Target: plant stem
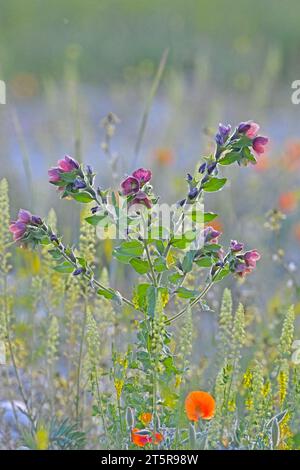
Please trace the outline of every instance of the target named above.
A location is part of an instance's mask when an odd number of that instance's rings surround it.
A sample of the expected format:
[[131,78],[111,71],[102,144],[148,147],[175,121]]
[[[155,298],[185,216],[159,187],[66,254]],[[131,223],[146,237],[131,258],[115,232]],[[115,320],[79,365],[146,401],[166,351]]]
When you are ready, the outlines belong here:
[[219,268],[214,275],[211,280],[197,297],[187,305],[179,312],[177,314],[170,318],[165,321],[166,324],[169,324],[184,315],[188,308],[191,307],[191,308],[197,304],[206,294],[212,286],[217,275],[220,271],[223,268]]
[[75,408],[76,412],[75,416],[76,418],[76,422],[79,422],[79,415],[80,393],[80,381],[81,371],[83,352],[83,348],[85,333],[87,317],[87,301],[85,298],[85,303],[84,316],[82,326],[80,341],[78,363],[76,381],[76,401]]
[[[59,242],[53,241],[50,238],[48,228],[44,225],[44,230],[49,239],[54,247],[58,249],[65,260],[69,262],[69,263],[73,265],[74,269],[78,268],[76,261],[75,261],[65,253],[65,249],[63,245]],[[108,293],[112,294],[114,292],[113,289],[107,288],[94,278],[94,274],[91,269],[90,267],[89,269],[82,272],[83,276],[87,279],[92,282],[92,285],[94,285]],[[136,309],[135,305],[131,301],[120,294],[121,298],[122,301],[129,306],[136,310]]]
[[150,266],[151,275],[154,286],[157,287],[157,282],[154,270],[153,265],[149,251],[146,240],[143,241],[146,253],[147,258]]
[[[33,426],[34,424],[34,419],[31,413],[30,407],[26,396],[20,376],[18,370],[16,362],[12,344],[9,331],[8,309],[7,300],[7,294],[4,295],[5,300],[4,311],[4,315],[6,331],[6,338],[13,367],[18,386],[19,392],[25,405],[26,409],[26,413]],[[7,278],[5,275],[4,280],[4,293],[8,292],[7,291]]]

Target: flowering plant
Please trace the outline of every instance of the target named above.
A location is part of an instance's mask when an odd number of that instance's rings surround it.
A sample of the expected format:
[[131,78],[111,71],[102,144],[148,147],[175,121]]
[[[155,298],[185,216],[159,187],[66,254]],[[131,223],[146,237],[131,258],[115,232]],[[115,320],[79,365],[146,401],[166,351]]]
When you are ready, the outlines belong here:
[[[64,244],[61,237],[45,221],[26,210],[21,209],[17,220],[11,223],[10,227],[14,240],[24,246],[49,246],[49,253],[56,262],[54,269],[58,272],[79,276],[99,295],[120,305],[126,305],[138,313],[137,346],[135,352],[130,352],[125,366],[113,358],[114,367],[120,376],[115,381],[120,413],[120,439],[124,439],[123,422],[126,418],[133,444],[158,446],[163,441],[168,439],[173,442],[179,438],[172,426],[172,416],[166,403],[164,407],[160,389],[167,387],[172,388],[180,371],[170,347],[171,337],[170,325],[197,305],[206,310],[205,295],[212,286],[230,274],[243,278],[253,270],[261,256],[256,249],[244,251],[244,244],[233,239],[226,251],[219,241],[221,232],[208,225],[218,214],[203,211],[203,199],[205,194],[221,190],[228,179],[218,176],[221,169],[232,164],[245,165],[256,163],[256,156],[262,154],[269,139],[258,135],[259,126],[252,121],[240,123],[232,132],[230,125],[219,124],[214,154],[204,157],[195,174],[187,174],[187,192],[184,198],[176,203],[170,214],[168,226],[160,222],[157,206],[159,200],[151,184],[152,174],[149,169],[139,168],[121,182],[120,191],[95,187],[95,173],[89,165],[85,166],[68,156],[59,161],[57,166],[49,170],[49,182],[57,187],[61,198],[68,198],[84,204],[89,204],[90,215],[84,220],[103,234],[113,233],[121,241],[112,253],[118,262],[128,265],[138,274],[140,279],[129,296],[100,282],[97,278],[94,267],[74,247]],[[140,402],[131,403],[127,399],[128,409],[123,413],[120,398],[130,390],[130,382],[124,385],[127,369],[131,369],[132,376],[139,377],[135,382],[135,392],[143,397],[143,408]],[[151,419],[139,421],[146,426],[143,430],[136,427],[133,411],[148,414]],[[212,418],[214,407],[210,401],[210,410],[201,414],[206,419]],[[197,399],[203,398],[202,392],[194,392]],[[175,313],[171,313],[178,304],[182,307]],[[100,404],[97,413],[102,414]]]

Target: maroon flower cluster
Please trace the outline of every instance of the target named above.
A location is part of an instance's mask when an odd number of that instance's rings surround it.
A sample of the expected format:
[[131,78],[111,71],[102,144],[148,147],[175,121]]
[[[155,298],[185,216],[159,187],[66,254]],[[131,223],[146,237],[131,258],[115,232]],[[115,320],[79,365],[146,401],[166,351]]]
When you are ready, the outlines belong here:
[[[255,249],[236,256],[234,263],[233,269],[236,274],[241,277],[245,277],[245,275],[250,273],[256,268],[256,264],[261,257],[260,253]],[[235,254],[243,250],[244,246],[243,244],[236,241],[237,240],[232,240],[230,244],[231,252]]]
[[258,131],[259,131],[260,127],[258,124],[253,121],[248,121],[246,122],[241,122],[238,127],[238,132],[239,134],[243,134],[245,135],[252,140],[252,147],[255,152],[259,155],[263,154],[265,150],[265,146],[266,146],[269,140],[267,137],[257,135]]
[[143,186],[151,180],[152,176],[152,172],[149,170],[143,168],[139,168],[132,173],[132,175],[127,177],[121,184],[121,193],[125,196],[130,197],[129,202],[129,206],[136,204],[142,204],[146,206],[146,207],[151,209],[152,203],[150,199],[145,191],[143,191]]
[[71,185],[70,189],[81,189],[87,187],[82,177],[79,163],[68,155],[67,154],[64,158],[58,161],[58,166],[48,169],[49,182],[54,185],[59,186],[59,190],[63,190],[66,187]]
[[9,230],[13,235],[14,242],[15,241],[19,241],[23,238],[27,231],[29,225],[37,226],[42,224],[42,221],[40,217],[33,215],[28,211],[23,209],[20,209],[18,214],[18,218],[17,220],[12,222],[9,226]]

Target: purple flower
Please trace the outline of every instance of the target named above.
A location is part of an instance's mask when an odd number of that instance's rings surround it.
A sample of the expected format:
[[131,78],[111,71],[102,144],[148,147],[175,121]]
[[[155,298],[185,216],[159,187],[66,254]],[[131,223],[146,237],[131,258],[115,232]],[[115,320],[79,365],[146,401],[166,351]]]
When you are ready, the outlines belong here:
[[236,252],[242,251],[244,247],[244,244],[239,242],[235,240],[231,240],[230,245],[230,247],[231,251]]
[[23,209],[19,209],[18,217],[17,221],[13,221],[9,226],[9,230],[13,235],[13,237],[14,241],[18,241],[22,239],[25,234],[27,230],[27,226],[30,224],[37,225],[41,225],[42,221],[40,217],[34,215],[34,216],[28,211]]
[[61,171],[66,172],[71,172],[77,169],[79,169],[79,163],[68,155],[67,155],[64,157],[65,158],[58,161],[58,167]]
[[42,225],[43,221],[42,220],[39,216],[33,215],[32,214],[31,223],[34,225]]
[[217,133],[215,137],[215,140],[217,144],[221,146],[222,145],[224,144],[224,140],[223,136],[219,133]]
[[252,143],[253,150],[259,155],[263,154],[265,150],[265,146],[266,146],[269,140],[267,137],[262,136],[259,136],[255,137]]
[[213,228],[214,227],[209,226],[204,229],[204,242],[206,243],[210,242],[215,243],[217,243],[218,239],[219,235],[220,237],[221,232],[218,231]]
[[15,241],[21,240],[24,236],[26,232],[28,224],[35,223],[35,221],[39,218],[36,216],[32,216],[30,212],[25,210],[26,209],[20,209],[19,211],[18,218],[15,222],[11,222],[9,226],[9,230],[13,235],[14,242]]
[[82,189],[86,187],[86,183],[80,178],[76,178],[76,179],[73,184],[73,189]]
[[14,222],[12,222],[9,226],[9,230],[13,235],[13,237],[14,241],[18,241],[23,238],[24,235],[27,229],[27,224],[18,220]]
[[249,251],[244,254],[244,260],[247,266],[253,269],[256,267],[256,262],[262,257],[256,249],[253,250]]
[[187,178],[187,182],[189,182],[193,181],[193,178],[191,174],[189,173],[188,172],[187,176],[186,180]]
[[256,123],[253,121],[249,121],[245,122],[241,122],[238,127],[238,133],[243,134],[244,134],[251,139],[252,139],[256,136],[258,131],[259,131],[260,126]]
[[91,165],[86,165],[86,171],[88,175],[92,175],[93,173],[93,167],[92,169]]
[[194,188],[193,188],[190,190],[188,195],[189,199],[193,199],[197,196],[199,191],[198,190],[195,186]]
[[20,209],[18,215],[18,221],[19,221],[26,224],[30,223],[32,219],[32,215],[29,211],[22,209]]
[[122,192],[122,194],[126,196],[135,194],[139,191],[140,187],[140,183],[139,183],[138,179],[132,176],[128,176],[121,184]]
[[217,162],[213,162],[211,163],[207,166],[207,170],[208,174],[211,174],[215,169],[217,165]]
[[239,275],[240,277],[244,277],[245,275],[250,273],[255,269],[257,261],[261,258],[261,257],[258,251],[254,249],[245,253],[244,255],[238,255],[236,259],[236,264],[234,268],[235,273]]
[[[56,185],[62,182],[62,173],[67,173],[72,172],[79,169],[79,163],[75,160],[68,156],[65,156],[64,159],[59,160],[58,163],[58,167],[53,167],[48,170],[49,182]],[[61,186],[63,188],[64,186],[65,185]]]
[[241,263],[236,264],[234,271],[238,276],[243,277],[247,274],[251,272],[251,269],[248,268],[245,263],[239,262]]
[[55,184],[60,182],[61,178],[61,170],[58,168],[50,168],[48,171],[49,181],[50,183]]
[[91,208],[91,212],[92,214],[96,214],[100,209],[100,207],[99,206],[95,206]]
[[205,171],[206,167],[206,163],[204,162],[205,163],[201,164],[198,171],[199,171],[199,173],[203,174]]
[[135,170],[132,174],[133,177],[137,179],[140,185],[141,186],[150,181],[152,177],[152,172],[149,170],[142,168]]
[[146,206],[149,210],[151,208],[152,204],[151,200],[149,198],[145,192],[141,191],[139,191],[135,196],[131,202],[130,200],[129,207],[130,207],[136,204],[142,204]]
[[77,269],[73,272],[73,276],[77,276],[83,273],[84,269],[83,268],[79,268]]
[[228,138],[231,130],[231,125],[225,125],[221,123],[219,125],[219,132],[217,133],[215,138],[218,145],[224,145],[224,144]]

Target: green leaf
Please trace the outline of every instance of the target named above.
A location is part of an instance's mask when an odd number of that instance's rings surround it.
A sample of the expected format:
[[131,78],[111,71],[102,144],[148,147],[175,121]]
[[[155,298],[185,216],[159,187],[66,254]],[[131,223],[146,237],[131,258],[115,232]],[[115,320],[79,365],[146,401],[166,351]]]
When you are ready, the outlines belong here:
[[82,267],[85,268],[87,267],[87,261],[85,259],[81,257],[77,257],[76,259],[78,264]]
[[206,243],[203,248],[205,249],[203,250],[209,253],[210,252],[215,252],[220,250],[221,249],[221,245],[220,244]]
[[144,284],[139,284],[134,290],[134,294],[132,300],[135,306],[142,310],[146,310],[147,304],[147,291],[151,284],[147,283],[142,283]]
[[271,436],[273,449],[276,449],[279,444],[280,440],[280,431],[279,424],[276,418],[274,418],[273,421],[271,431]]
[[101,289],[101,288],[97,290],[97,294],[104,297],[109,300],[112,300],[118,302],[118,304],[120,304],[122,303],[122,299],[121,294],[117,291],[112,290],[114,289],[105,290],[107,289]]
[[73,199],[79,202],[84,203],[89,203],[93,201],[94,200],[92,196],[89,193],[85,192],[81,192],[77,193],[72,193],[71,195]]
[[159,257],[155,259],[153,264],[155,272],[163,272],[167,270],[168,270],[165,259],[163,257]]
[[142,255],[144,250],[144,245],[140,242],[136,240],[132,240],[134,241],[126,241],[122,243],[119,247],[115,248],[113,252],[113,256],[121,262],[125,263],[129,263],[131,259]]
[[177,248],[181,249],[185,249],[196,237],[196,232],[194,231],[187,231],[180,237],[173,237],[170,242],[171,245]]
[[173,273],[169,276],[168,280],[169,278],[169,280],[172,284],[176,284],[183,279],[183,276],[181,274],[177,273]]
[[147,312],[149,316],[149,317],[154,318],[155,310],[156,306],[156,302],[157,298],[158,290],[156,287],[152,286],[150,286],[147,291]]
[[224,165],[230,165],[241,159],[241,154],[237,152],[228,152],[224,157],[219,160],[218,161],[219,164]]
[[214,192],[220,190],[225,184],[227,180],[226,178],[221,178],[211,177],[203,186],[203,190],[207,192]]
[[53,268],[54,270],[60,273],[72,273],[74,270],[74,266],[70,263],[67,261],[63,262],[63,263],[58,265]]
[[203,257],[198,260],[194,262],[200,267],[204,267],[203,268],[207,267],[211,267],[214,262],[210,257]]
[[71,172],[61,172],[60,175],[60,179],[64,181],[66,183],[73,183],[76,178],[78,174],[78,170],[77,169]]
[[85,219],[86,222],[94,226],[96,226],[104,219],[108,217],[108,215],[104,214],[100,215],[93,215],[86,218]]
[[195,251],[190,251],[186,253],[182,262],[182,269],[184,273],[187,273],[191,271],[193,266],[193,262],[195,254]]
[[134,270],[140,274],[145,274],[149,272],[150,268],[149,262],[145,260],[143,260],[139,258],[132,258],[129,263],[133,268]]
[[190,290],[184,287],[179,287],[176,292],[178,296],[178,297],[183,298],[192,299],[190,298],[195,298],[199,293],[199,292],[194,290]]
[[140,256],[142,255],[144,250],[144,246],[140,241],[136,240],[131,240],[133,241],[126,241],[121,244],[119,248],[119,249],[122,253],[127,254],[133,256]]
[[226,266],[220,270],[218,274],[214,277],[214,282],[216,282],[220,281],[230,273],[230,270],[228,265]]
[[205,212],[204,215],[204,223],[207,223],[213,220],[217,217],[218,217],[218,214],[217,214],[210,212]]
[[48,249],[48,253],[52,256],[52,258],[57,260],[62,258],[62,256],[59,250],[54,249],[50,249],[49,251]]

